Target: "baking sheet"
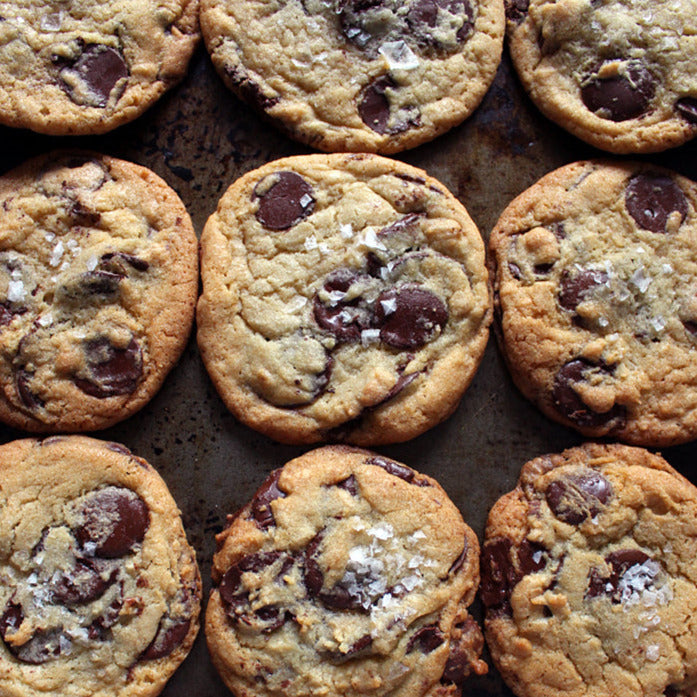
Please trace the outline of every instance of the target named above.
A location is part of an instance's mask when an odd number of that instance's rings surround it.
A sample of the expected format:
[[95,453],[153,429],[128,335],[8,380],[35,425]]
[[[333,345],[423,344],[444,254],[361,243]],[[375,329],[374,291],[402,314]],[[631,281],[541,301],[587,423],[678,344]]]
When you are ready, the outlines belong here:
[[[191,215],[198,234],[228,185],[246,172],[279,157],[312,152],[271,128],[223,86],[201,46],[193,58],[187,78],[140,119],[105,136],[58,139],[0,126],[0,171],[4,172],[33,155],[64,147],[88,148],[145,165],[159,174],[179,193]],[[207,598],[215,533],[220,530],[227,514],[245,504],[269,472],[302,452],[304,448],[280,445],[238,423],[225,408],[207,376],[192,336],[184,355],[152,402],[133,418],[94,436],[123,443],[159,469],[181,509],[189,538],[197,551]],[[439,480],[481,539],[488,511],[497,498],[514,486],[522,463],[538,455],[581,443],[579,435],[546,419],[519,394],[509,378],[492,336],[479,372],[456,413],[448,421],[409,443],[377,449]],[[462,125],[433,142],[395,157],[426,170],[442,182],[465,204],[485,239],[508,202],[547,172],[571,161],[605,155],[567,134],[539,114],[517,82],[506,53],[494,83],[477,112]],[[202,631],[190,655],[163,691],[164,697],[223,697],[229,693],[211,666]],[[666,153],[645,158],[697,180],[697,144],[690,144]],[[490,675],[468,683],[463,695],[512,696],[492,667]],[[696,483],[694,462],[697,446],[690,444],[662,451],[668,461]],[[0,425],[0,439],[4,442],[27,435]]]

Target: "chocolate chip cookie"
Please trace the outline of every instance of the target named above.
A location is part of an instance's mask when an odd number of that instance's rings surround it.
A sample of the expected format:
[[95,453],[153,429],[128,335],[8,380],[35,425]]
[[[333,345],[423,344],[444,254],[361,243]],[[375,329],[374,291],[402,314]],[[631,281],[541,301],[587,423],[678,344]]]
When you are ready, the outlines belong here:
[[102,429],[131,415],[154,395],[183,349],[192,325],[197,288],[197,241],[189,218],[178,196],[156,175],[143,167],[104,156],[79,152],[61,152],[42,156],[0,178],[0,420],[13,426],[40,432]]
[[502,215],[489,240],[503,350],[517,386],[549,416],[589,436],[612,436],[636,445],[664,446],[697,438],[697,184],[675,174],[648,164],[591,161],[571,164],[549,174],[515,200]]
[[188,653],[198,630],[200,580],[194,552],[187,542],[177,507],[162,479],[149,464],[120,445],[77,436],[57,436],[42,441],[30,439],[0,445],[0,692],[4,695],[35,697],[51,694],[69,697],[117,697],[157,695]]
[[199,37],[197,0],[175,0],[165,3],[148,0],[104,0],[98,3],[81,1],[65,3],[45,0],[0,3],[0,120],[3,124],[55,135],[104,133],[139,116],[184,75],[191,55]]
[[697,52],[695,6],[690,0],[657,3],[653,0],[506,0],[511,55],[522,82],[532,99],[544,114],[578,137],[597,147],[616,153],[656,152],[682,144],[697,134]]
[[236,94],[267,116],[291,136],[320,150],[394,153],[432,139],[464,120],[478,105],[493,80],[501,55],[505,21],[503,0],[277,0],[252,4],[241,0],[202,0],[201,29],[214,64],[225,82]]
[[653,697],[694,695],[697,686],[697,489],[659,457],[642,449],[619,445],[588,444],[557,454],[537,458],[524,465],[517,487],[498,501],[490,512],[482,556],[482,600],[487,608],[485,631],[492,657],[508,684],[519,697],[603,697]]
[[258,697],[282,694],[294,697],[314,695],[321,688],[326,697],[363,695],[412,697],[457,695],[470,673],[482,674],[488,669],[479,656],[483,641],[480,630],[467,611],[478,586],[478,541],[438,483],[404,465],[373,453],[345,446],[330,446],[309,452],[271,473],[249,504],[228,520],[228,527],[218,535],[213,567],[214,586],[207,607],[206,634],[213,661],[226,684],[237,696]]
[[245,175],[228,189],[205,227],[201,240],[203,292],[198,304],[198,340],[204,362],[224,402],[241,421],[280,441],[300,443],[341,440],[363,445],[401,441],[416,436],[447,417],[454,410],[475,373],[488,337],[490,309],[483,241],[462,205],[439,183],[421,170],[377,156],[363,155],[310,155],[275,161]]

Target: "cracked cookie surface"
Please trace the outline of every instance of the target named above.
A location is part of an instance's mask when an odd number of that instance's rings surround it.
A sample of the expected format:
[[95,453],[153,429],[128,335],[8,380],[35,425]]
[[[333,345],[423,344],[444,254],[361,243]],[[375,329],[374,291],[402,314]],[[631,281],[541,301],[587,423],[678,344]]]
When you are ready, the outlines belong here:
[[697,437],[697,248],[697,184],[672,172],[646,164],[591,161],[576,163],[552,172],[522,194],[505,210],[490,237],[491,258],[503,352],[517,386],[549,416],[590,436],[609,435],[636,445],[671,445]]
[[190,57],[199,38],[197,0],[110,0],[98,3],[49,0],[23,2],[0,2],[0,120],[3,124],[55,135],[103,133],[134,119],[184,76]]
[[693,0],[674,0],[659,3],[647,0],[505,0],[511,55],[523,85],[542,112],[562,127],[595,146],[616,153],[656,152],[680,145],[697,134],[697,78],[694,67],[697,56],[697,19]]
[[490,309],[482,239],[464,208],[442,185],[418,169],[373,155],[314,155],[278,160],[245,175],[229,188],[206,225],[201,239],[203,292],[198,305],[198,338],[203,360],[225,404],[241,421],[280,441],[304,443],[339,439],[362,445],[400,441],[414,437],[443,420],[456,408],[480,361],[488,336]]
[[34,431],[89,430],[104,428],[131,415],[152,397],[183,350],[191,328],[197,289],[197,241],[188,215],[176,193],[157,176],[143,167],[97,154],[67,151],[39,157],[0,178],[0,419],[13,426]]
[[487,608],[485,634],[494,660],[509,686],[521,697],[637,697],[691,697],[697,690],[697,489],[660,457],[642,449],[620,445],[587,444],[561,453],[537,458],[524,466],[516,489],[498,500],[489,515],[483,551],[481,597]]
[[501,55],[505,22],[503,0],[313,0],[268,0],[257,2],[234,0],[202,0],[201,29],[213,62],[226,84],[246,101],[267,115],[294,138],[325,151],[397,152],[430,140],[461,122],[476,108],[493,80]]
[[480,630],[467,611],[478,586],[479,545],[475,536],[436,481],[386,457],[346,446],[328,446],[303,455],[271,473],[249,504],[229,519],[227,528],[218,535],[213,567],[214,585],[207,608],[206,634],[213,661],[230,690],[241,697],[260,697],[281,694],[296,697],[318,693],[349,697],[356,695],[454,697],[471,673],[486,673],[486,665],[478,658],[483,642]]
[[37,697],[48,693],[76,697],[116,697],[157,695],[188,653],[197,632],[201,590],[194,551],[187,543],[177,506],[163,481],[150,465],[120,445],[77,436],[58,436],[42,440],[27,439],[0,446],[0,692],[9,697]]

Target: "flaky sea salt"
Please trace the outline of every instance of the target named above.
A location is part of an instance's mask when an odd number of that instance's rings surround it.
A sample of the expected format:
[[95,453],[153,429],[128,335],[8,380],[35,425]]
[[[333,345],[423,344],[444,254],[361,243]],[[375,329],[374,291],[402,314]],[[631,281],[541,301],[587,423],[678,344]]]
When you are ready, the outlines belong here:
[[52,267],[55,267],[59,265],[63,254],[65,250],[64,245],[60,239],[56,244],[54,248],[49,262]]
[[386,61],[390,69],[397,70],[413,70],[419,67],[420,62],[418,57],[404,41],[400,40],[399,41],[385,42],[379,47],[379,52]]
[[648,661],[655,662],[659,660],[660,656],[660,647],[657,645],[649,645],[646,650],[646,657]]
[[7,296],[7,300],[11,302],[19,302],[25,299],[26,293],[24,283],[20,280],[11,280],[8,284]]
[[388,248],[379,240],[377,235],[375,229],[371,227],[367,227],[364,231],[363,237],[362,241],[364,245],[370,249],[384,251]]
[[352,225],[350,224],[340,224],[340,234],[343,239],[350,239],[353,237],[354,233]]
[[394,313],[397,309],[397,302],[396,297],[392,297],[379,301],[385,315],[386,316]]

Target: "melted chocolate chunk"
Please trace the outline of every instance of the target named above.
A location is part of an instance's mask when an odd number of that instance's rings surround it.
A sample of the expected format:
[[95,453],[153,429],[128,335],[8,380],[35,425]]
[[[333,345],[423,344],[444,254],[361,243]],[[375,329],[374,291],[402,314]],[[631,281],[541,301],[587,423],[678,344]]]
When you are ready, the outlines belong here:
[[385,398],[380,404],[384,403],[394,398],[416,379],[420,375],[420,371],[415,373],[403,374],[399,376],[394,386],[390,389]]
[[560,369],[555,378],[552,397],[555,407],[560,414],[582,428],[597,428],[604,427],[615,430],[622,428],[626,421],[626,408],[622,405],[616,404],[606,412],[595,412],[586,405],[574,388],[574,384],[585,381],[589,372],[600,372],[604,374],[611,374],[612,370],[606,366],[592,363],[584,359],[576,359],[567,363]]
[[451,683],[461,686],[473,671],[480,674],[480,670],[477,664],[482,663],[479,659],[484,643],[483,636],[477,624],[470,616],[463,621],[455,625],[451,638],[451,642],[449,654],[441,680],[444,684]]
[[[79,80],[85,84],[90,93],[90,105],[98,107],[106,107],[113,90],[121,80],[129,77],[129,72],[124,58],[119,51],[112,48],[96,44],[91,44],[86,46],[80,56],[71,67],[61,70],[61,77],[68,78],[68,71],[71,76],[76,75]],[[71,99],[76,100],[76,92],[74,88],[67,86],[73,81],[69,79],[66,83],[66,88]]]
[[517,280],[522,280],[522,271],[519,265],[513,262],[508,262],[508,269],[510,274]]
[[285,230],[290,228],[313,213],[315,202],[312,186],[299,174],[289,171],[280,171],[269,175],[256,184],[253,195],[253,200],[259,200],[259,205],[255,215],[256,219],[266,228],[272,230]]
[[481,560],[481,597],[486,609],[497,614],[510,614],[510,594],[521,579],[528,574],[542,570],[546,565],[546,550],[538,544],[525,539],[516,550],[509,538],[502,538],[485,544]]
[[456,574],[462,567],[466,558],[467,558],[468,546],[466,542],[465,543],[462,552],[458,556],[453,562],[449,568],[448,575]]
[[505,0],[506,19],[514,23],[519,24],[523,22],[527,15],[529,7],[529,0]]
[[165,615],[160,621],[156,634],[152,641],[140,656],[141,660],[156,660],[170,655],[184,640],[188,634],[190,628],[191,622],[190,618],[179,618],[173,619],[169,615]]
[[119,594],[105,610],[102,615],[96,618],[88,627],[88,636],[91,640],[100,641],[105,641],[109,639],[111,635],[110,628],[115,625],[119,617],[121,609],[123,605],[123,584],[121,584],[119,590]]
[[392,112],[387,90],[397,90],[400,86],[388,75],[384,75],[375,79],[361,91],[357,108],[360,118],[370,129],[381,135],[390,134],[398,134],[420,124],[420,117],[417,106],[404,107],[394,114]]
[[225,73],[230,79],[234,86],[235,90],[241,98],[248,104],[261,111],[266,111],[273,107],[280,101],[280,97],[270,97],[264,94],[258,83],[251,79],[247,73],[243,69],[238,66],[226,66],[224,68]]
[[433,293],[418,287],[403,286],[382,292],[376,303],[376,321],[380,329],[380,337],[383,342],[395,348],[406,349],[419,348],[436,336],[448,321],[448,310],[444,303]]
[[23,609],[21,605],[10,600],[7,604],[3,613],[0,619],[0,635],[4,641],[7,635],[16,632],[19,628],[24,619]]
[[147,504],[134,492],[129,489],[112,486],[89,493],[79,507],[78,513],[82,521],[75,531],[76,538],[83,548],[89,545],[97,556],[108,558],[120,557],[132,551],[134,547],[142,542],[149,527],[150,516]]
[[426,654],[430,653],[443,643],[444,636],[436,624],[422,627],[416,631],[408,641],[406,649],[406,654],[418,649],[421,653]]
[[578,525],[588,518],[592,518],[597,515],[613,496],[613,490],[609,481],[600,473],[589,468],[584,468],[578,472],[556,479],[549,484],[545,492],[545,498],[551,510],[558,519],[573,525]]
[[352,496],[356,496],[359,494],[359,490],[357,481],[354,475],[350,475],[350,476],[343,480],[337,483],[336,486],[345,490],[349,492]]
[[[590,570],[588,588],[584,597],[593,598],[604,596],[609,596],[614,604],[622,602],[622,583],[624,575],[633,567],[643,565],[651,559],[648,555],[638,549],[624,549],[612,552],[605,557],[605,561],[610,567],[611,571],[609,575],[604,575],[603,571],[596,567]],[[653,584],[653,576],[639,579],[635,582],[636,590],[640,591]]]
[[697,124],[697,99],[693,97],[685,97],[680,99],[676,103],[676,109],[683,117],[687,121],[692,124]]
[[412,483],[415,477],[415,473],[413,470],[406,466],[385,458],[377,456],[377,457],[368,458],[364,463],[380,467],[389,473],[409,483]]
[[36,410],[42,408],[46,403],[34,393],[30,387],[30,380],[34,375],[23,369],[19,369],[16,373],[15,380],[15,385],[17,393],[23,405],[31,410]]
[[411,213],[399,219],[393,223],[380,229],[377,234],[379,238],[388,238],[400,234],[412,235],[417,232],[420,224],[421,215],[415,213]]
[[[281,627],[286,621],[290,613],[272,605],[263,607],[252,611],[249,602],[249,595],[242,585],[242,574],[249,572],[257,573],[272,565],[282,557],[282,553],[277,551],[259,553],[247,556],[231,567],[224,575],[219,586],[220,595],[227,609],[227,615],[231,621],[241,623],[262,633],[269,633]],[[292,557],[286,556],[276,577],[283,576],[294,564]]]
[[629,180],[625,193],[625,204],[628,212],[640,228],[659,233],[666,233],[668,221],[671,215],[677,213],[682,224],[688,212],[688,204],[686,196],[673,178],[660,174],[645,173],[636,175]]
[[[371,327],[373,320],[372,312],[361,302],[362,298],[359,294],[347,300],[340,297],[326,305],[316,294],[313,303],[313,316],[318,325],[323,329],[332,333],[338,342],[354,342],[360,340],[362,331]],[[341,296],[347,293],[353,284],[360,283],[365,280],[365,276],[348,268],[340,268],[328,276],[323,287],[324,291],[332,296]]]
[[76,200],[71,203],[69,214],[73,225],[84,227],[94,227],[101,221],[101,214],[97,211],[92,210],[87,208],[84,204]]
[[98,567],[93,569],[93,565],[84,562],[78,561],[74,569],[69,573],[63,573],[50,583],[50,591],[53,602],[65,605],[75,605],[90,602],[102,596],[115,580],[117,574],[116,569],[105,579]]
[[143,272],[149,270],[149,263],[146,261],[136,256],[122,252],[112,252],[102,255],[100,262],[100,267],[107,271],[124,276],[128,274],[122,262],[124,262],[136,270]]
[[122,349],[114,347],[106,336],[86,341],[83,345],[86,357],[88,377],[74,377],[73,380],[77,387],[87,394],[101,399],[113,396],[132,394],[136,389],[142,374],[142,356],[140,346],[136,340],[132,339],[128,346]]
[[562,273],[558,295],[559,304],[565,309],[574,311],[580,303],[584,301],[589,294],[597,287],[607,284],[609,277],[607,273],[601,270],[587,269],[583,269],[573,274],[567,270]]
[[275,521],[270,503],[276,499],[285,497],[287,495],[277,486],[281,475],[281,469],[273,471],[257,491],[254,496],[251,503],[251,514],[258,527],[263,530],[275,525]]
[[369,635],[364,635],[356,641],[348,648],[346,652],[336,651],[328,652],[327,657],[335,664],[340,664],[358,657],[367,653],[372,646],[372,637]]
[[610,77],[593,77],[581,89],[581,97],[587,108],[601,118],[606,118],[616,122],[637,118],[646,112],[655,91],[655,80],[647,68],[641,63],[633,62],[628,65],[626,74],[617,74]]
[[120,285],[123,275],[97,269],[92,271],[85,272],[74,278],[69,280],[58,288],[56,294],[56,300],[63,303],[78,303],[93,302],[100,303],[113,301],[120,289]]
[[28,641],[20,646],[15,646],[11,644],[6,644],[11,653],[20,661],[33,665],[39,665],[51,660],[59,657],[64,649],[70,647],[72,643],[71,639],[63,632],[62,628],[51,628],[53,629],[40,630],[36,631]]
[[320,532],[311,540],[306,549],[304,555],[304,582],[310,596],[317,597],[321,591],[324,581],[323,574],[317,561],[317,557],[319,552],[319,547],[324,533]]
[[474,10],[469,1],[461,0],[416,0],[411,5],[406,17],[407,22],[419,43],[435,45],[439,44],[436,34],[428,29],[437,29],[439,10],[444,11],[455,17],[462,19],[462,26],[457,30],[456,37],[458,42],[462,43],[471,35],[474,24]]

